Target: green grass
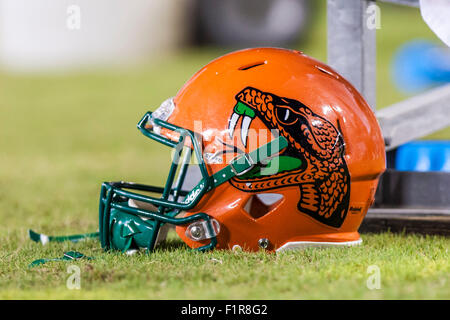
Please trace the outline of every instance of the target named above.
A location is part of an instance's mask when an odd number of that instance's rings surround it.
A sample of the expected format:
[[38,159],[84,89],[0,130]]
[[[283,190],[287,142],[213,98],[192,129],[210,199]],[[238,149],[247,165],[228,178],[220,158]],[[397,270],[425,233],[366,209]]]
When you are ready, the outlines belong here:
[[[263,298],[286,299],[323,298],[339,299],[392,298],[450,298],[448,238],[385,234],[363,235],[364,243],[362,247],[346,249],[309,250],[278,255],[219,252],[201,254],[190,252],[174,238],[167,246],[151,256],[139,255],[130,257],[119,254],[103,254],[97,242],[50,244],[44,247],[27,240],[28,227],[51,235],[97,230],[98,193],[101,181],[126,180],[147,183],[163,183],[169,151],[140,135],[135,126],[142,115],[168,97],[174,95],[183,83],[199,68],[217,55],[224,53],[224,49],[204,48],[185,50],[175,55],[151,61],[144,65],[112,70],[90,70],[73,73],[36,74],[30,75],[0,72],[0,299],[67,298],[97,299],[110,298],[154,298],[159,299],[182,298]],[[385,106],[405,98],[393,85],[389,78],[389,64],[396,47],[415,36],[436,39],[422,21],[416,9],[401,9],[388,5],[382,5],[381,29],[378,33],[378,106]],[[59,257],[67,250],[78,250],[97,259],[75,262],[81,269],[81,290],[67,290],[66,285],[68,263],[50,263],[30,270],[27,265],[36,258]],[[324,11],[316,15],[313,28],[306,42],[297,48],[321,60],[326,60]],[[366,287],[367,269],[371,265],[378,265],[381,273],[381,290],[370,290]],[[449,129],[434,134],[434,138],[449,138]]]
[[[193,252],[181,246],[174,240],[150,256],[141,254],[129,257],[121,254],[103,254],[95,241],[77,244],[52,244],[44,247],[28,242],[24,234],[15,233],[2,240],[4,250],[1,254],[0,298],[29,298],[132,299],[198,299],[241,299],[376,299],[380,298],[391,299],[405,298],[432,299],[450,298],[448,240],[442,237],[403,236],[394,234],[364,235],[364,245],[354,248],[310,249],[301,251],[277,254],[216,251],[208,253]],[[81,269],[81,290],[68,290],[65,285],[68,277],[67,268],[70,263],[54,262],[31,269],[26,268],[30,260],[42,257],[60,257],[63,250],[76,249],[88,255],[95,256],[96,260],[75,262]],[[367,268],[372,265],[380,267],[381,289],[369,290],[366,285],[368,277]],[[16,249],[19,242],[22,246]]]

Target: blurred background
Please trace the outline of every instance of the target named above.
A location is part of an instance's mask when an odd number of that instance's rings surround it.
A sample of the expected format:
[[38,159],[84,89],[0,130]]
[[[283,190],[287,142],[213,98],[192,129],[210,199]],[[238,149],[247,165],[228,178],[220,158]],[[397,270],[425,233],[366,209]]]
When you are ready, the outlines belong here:
[[[162,147],[139,134],[135,125],[146,111],[156,109],[162,101],[171,96],[200,68],[211,60],[235,49],[258,46],[280,46],[299,50],[326,63],[326,0],[132,0],[0,0],[0,202],[33,220],[43,218],[35,212],[51,212],[47,218],[69,211],[88,218],[89,222],[76,219],[67,222],[71,230],[79,230],[79,225],[96,227],[95,210],[101,180],[128,180],[146,182],[164,177],[164,172],[154,169],[167,166],[168,157]],[[382,108],[431,87],[449,81],[444,77],[418,85],[406,83],[411,77],[400,79],[398,70],[410,69],[402,65],[405,46],[418,42],[437,49],[436,55],[446,57],[448,51],[421,18],[419,9],[377,2],[381,10],[380,27],[377,31],[377,107]],[[450,139],[450,130],[446,129],[427,138]],[[420,48],[416,47],[405,51],[416,54],[414,61],[420,60]],[[32,197],[33,201],[23,203],[24,196]]]

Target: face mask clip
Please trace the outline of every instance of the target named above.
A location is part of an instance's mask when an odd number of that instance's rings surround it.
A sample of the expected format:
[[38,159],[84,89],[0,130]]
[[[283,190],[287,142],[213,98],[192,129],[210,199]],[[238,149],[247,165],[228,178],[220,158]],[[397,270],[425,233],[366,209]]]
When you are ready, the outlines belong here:
[[220,230],[220,225],[218,221],[214,219],[211,219],[213,229],[211,231],[209,225],[206,221],[200,221],[190,224],[186,230],[185,235],[192,240],[197,241],[205,240],[206,239],[210,239],[217,236],[219,234]]

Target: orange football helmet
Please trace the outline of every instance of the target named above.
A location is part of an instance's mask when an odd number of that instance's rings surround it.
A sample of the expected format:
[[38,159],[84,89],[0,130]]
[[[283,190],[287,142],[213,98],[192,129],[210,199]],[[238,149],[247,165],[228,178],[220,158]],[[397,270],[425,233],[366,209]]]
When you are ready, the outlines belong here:
[[[165,189],[127,183],[103,183],[100,201],[100,237],[103,247],[125,250],[135,247],[145,247],[151,250],[163,237],[163,224],[175,224],[177,233],[186,244],[193,248],[243,249],[253,251],[263,248],[270,251],[320,245],[352,245],[361,243],[358,229],[373,201],[379,177],[385,169],[385,148],[380,128],[372,110],[353,86],[330,67],[298,51],[274,48],[258,48],[233,52],[217,59],[202,68],[185,84],[174,98],[166,100],[155,112],[146,114],[138,126],[145,135],[175,149],[172,168]],[[198,166],[201,178],[192,188],[186,190],[186,185],[193,179],[188,167]],[[160,193],[160,198],[129,191],[136,190]],[[197,163],[192,163],[192,153],[197,156]]]

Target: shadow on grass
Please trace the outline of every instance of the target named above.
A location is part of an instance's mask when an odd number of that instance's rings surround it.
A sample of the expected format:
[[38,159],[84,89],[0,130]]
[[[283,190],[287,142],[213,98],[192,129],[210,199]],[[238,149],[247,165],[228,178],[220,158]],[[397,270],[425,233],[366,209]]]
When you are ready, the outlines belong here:
[[188,250],[190,249],[182,240],[178,239],[168,239],[156,246],[158,247],[154,248],[158,251],[166,251],[183,250]]

